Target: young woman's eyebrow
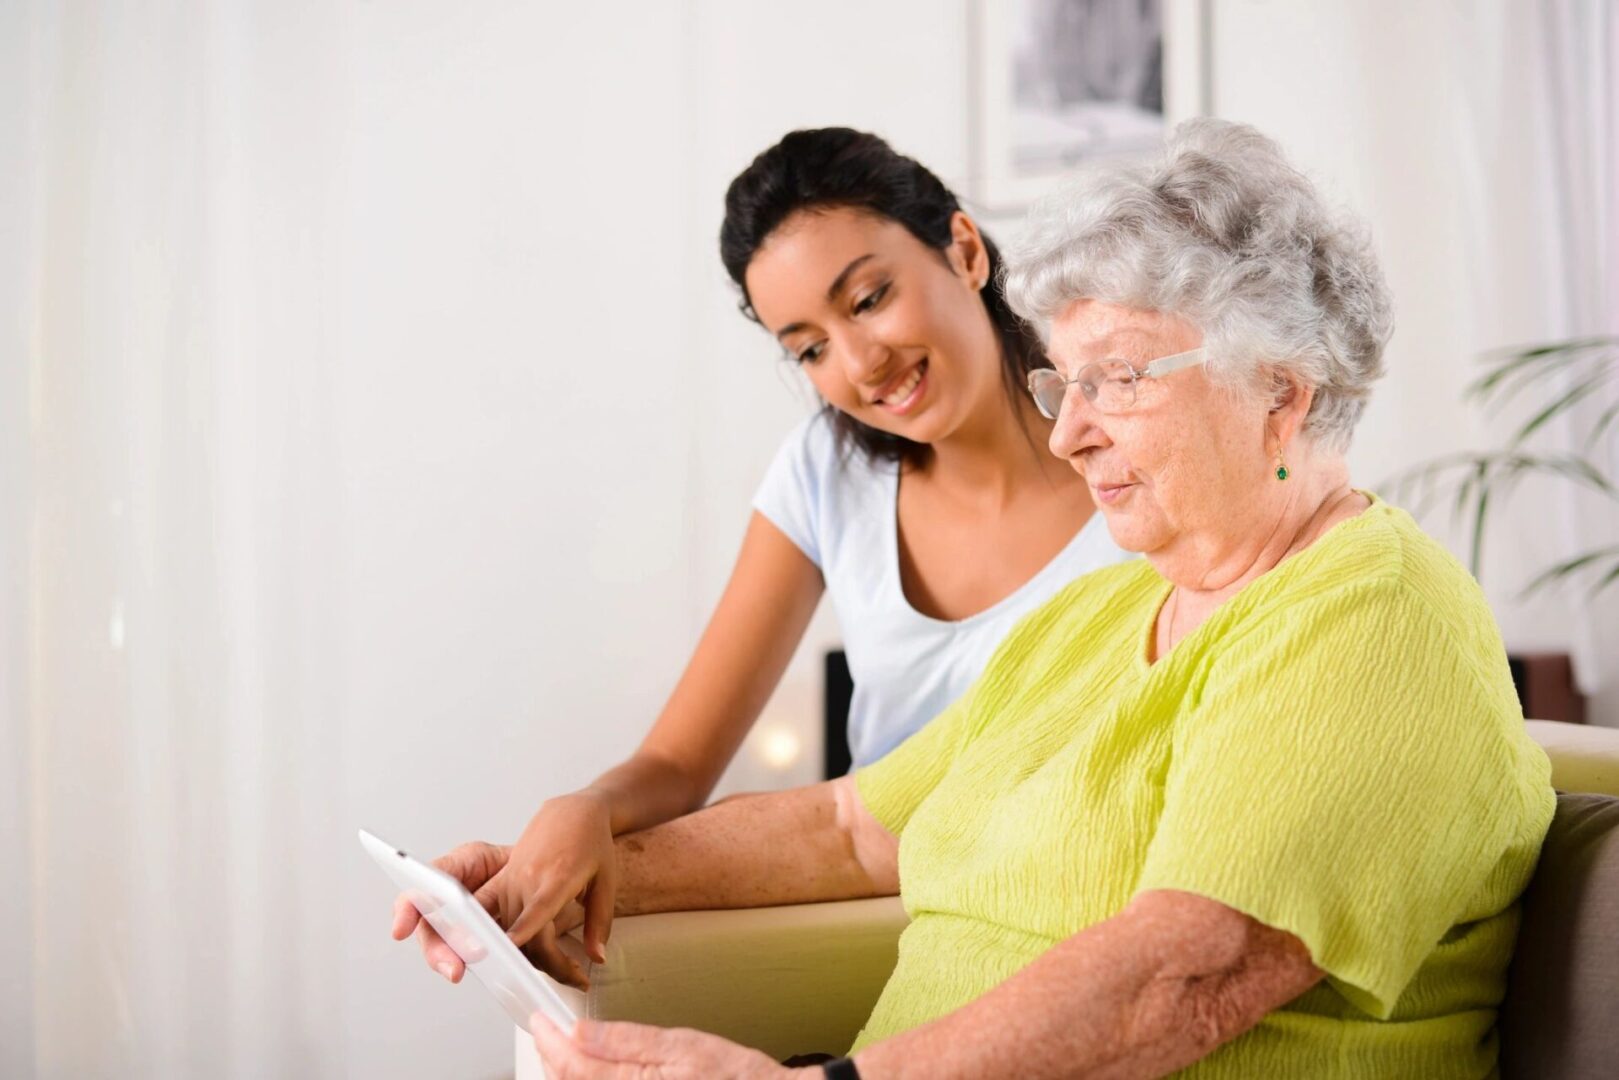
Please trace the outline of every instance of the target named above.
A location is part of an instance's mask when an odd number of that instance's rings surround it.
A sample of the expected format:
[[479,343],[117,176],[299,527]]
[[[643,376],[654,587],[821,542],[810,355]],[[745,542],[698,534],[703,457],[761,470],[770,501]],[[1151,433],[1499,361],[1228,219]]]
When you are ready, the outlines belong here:
[[[829,286],[826,295],[827,301],[833,301],[844,288],[849,278],[860,266],[876,257],[875,253],[868,253],[858,257],[845,266]],[[784,327],[775,334],[780,340],[793,333],[807,328],[807,323],[795,322]]]

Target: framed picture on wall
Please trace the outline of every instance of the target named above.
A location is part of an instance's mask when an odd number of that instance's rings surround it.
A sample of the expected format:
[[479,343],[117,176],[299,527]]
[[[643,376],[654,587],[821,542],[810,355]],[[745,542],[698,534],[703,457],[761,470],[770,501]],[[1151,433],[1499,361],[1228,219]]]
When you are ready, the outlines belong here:
[[1209,112],[1208,0],[975,0],[969,5],[971,81],[971,192],[982,209],[991,213],[1017,212],[1079,164],[1100,158],[1149,152],[1180,119]]

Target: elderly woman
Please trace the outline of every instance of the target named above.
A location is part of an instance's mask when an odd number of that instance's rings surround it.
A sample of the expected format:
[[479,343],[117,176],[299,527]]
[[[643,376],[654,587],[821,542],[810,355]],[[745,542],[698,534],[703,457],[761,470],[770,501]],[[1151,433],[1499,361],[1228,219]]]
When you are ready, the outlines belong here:
[[[845,780],[731,801],[619,841],[619,911],[777,904],[900,893],[911,915],[895,970],[847,1061],[824,1067],[831,1077],[1148,1077],[1186,1068],[1205,1077],[1486,1077],[1495,1067],[1494,1019],[1516,930],[1516,906],[1554,809],[1547,760],[1525,735],[1499,634],[1477,584],[1405,513],[1352,486],[1343,456],[1392,330],[1390,299],[1364,233],[1329,209],[1269,140],[1243,126],[1198,120],[1180,128],[1157,164],[1107,168],[1036,212],[1008,263],[1009,296],[1024,315],[1047,329],[1054,369],[1030,380],[1038,407],[1057,419],[1049,446],[1083,476],[1118,543],[1147,557],[1082,577],[1016,626],[969,693],[889,755]],[[792,1071],[755,1052],[697,1033],[588,1022],[570,1036],[537,1024],[537,1045],[555,1077],[772,1077]]]

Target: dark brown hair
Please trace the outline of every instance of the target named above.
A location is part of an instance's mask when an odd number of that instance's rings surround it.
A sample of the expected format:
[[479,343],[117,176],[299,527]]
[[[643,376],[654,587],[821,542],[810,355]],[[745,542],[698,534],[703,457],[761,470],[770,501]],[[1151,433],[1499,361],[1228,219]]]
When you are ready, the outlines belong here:
[[[913,159],[896,152],[880,137],[846,128],[795,130],[756,157],[731,183],[725,197],[726,212],[720,235],[721,260],[741,292],[740,308],[747,317],[758,322],[745,282],[745,270],[762,244],[791,215],[803,211],[851,208],[894,221],[942,257],[952,242],[952,217],[961,208],[957,197],[930,171]],[[1021,419],[1020,400],[1029,371],[1050,366],[1035,330],[1010,310],[1000,284],[1000,252],[987,235],[983,237],[991,274],[980,294],[995,329],[1001,355],[1003,380],[1015,414]],[[840,445],[854,444],[872,459],[918,464],[927,457],[928,446],[872,427],[828,405]]]

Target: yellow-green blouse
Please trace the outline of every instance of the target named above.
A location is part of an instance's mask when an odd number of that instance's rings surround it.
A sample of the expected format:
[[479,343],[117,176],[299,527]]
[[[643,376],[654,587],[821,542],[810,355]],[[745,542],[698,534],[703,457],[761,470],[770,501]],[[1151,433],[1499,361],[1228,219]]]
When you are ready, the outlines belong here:
[[1199,1077],[1487,1077],[1495,1066],[1494,1020],[1517,927],[1516,899],[1530,876],[1554,808],[1547,757],[1526,735],[1502,643],[1484,596],[1465,570],[1400,510],[1378,502],[1240,591],[1156,664],[1146,660],[1155,617],[1170,587],[1144,560],[1084,576],[1016,626],[966,695],[889,755],[856,774],[864,805],[898,837],[902,897],[912,920],[900,941],[898,964],[855,1047],[933,1020],[990,990],[1059,941],[1114,915],[1142,890],[1178,889],[1214,899],[1301,939],[1328,978],[1186,1072]]

